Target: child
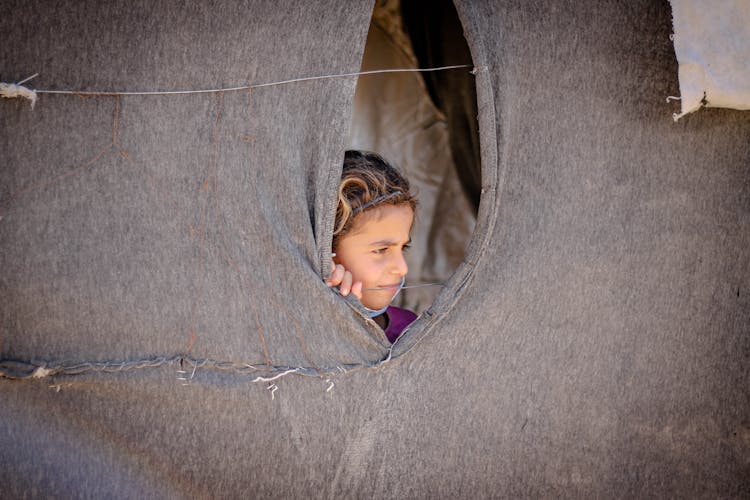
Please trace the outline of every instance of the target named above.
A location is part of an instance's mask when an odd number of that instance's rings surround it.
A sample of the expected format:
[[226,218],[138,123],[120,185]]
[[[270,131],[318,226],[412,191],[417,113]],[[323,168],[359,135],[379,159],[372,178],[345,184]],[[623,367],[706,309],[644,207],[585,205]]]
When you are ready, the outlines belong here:
[[338,202],[332,246],[334,270],[326,281],[327,286],[337,286],[344,297],[351,293],[361,302],[369,314],[384,331],[389,341],[394,342],[402,332],[417,317],[413,312],[389,305],[403,286],[408,269],[404,256],[410,244],[410,236],[417,200],[411,192],[408,181],[392,166],[377,154],[358,151],[346,151],[342,175],[338,190]]

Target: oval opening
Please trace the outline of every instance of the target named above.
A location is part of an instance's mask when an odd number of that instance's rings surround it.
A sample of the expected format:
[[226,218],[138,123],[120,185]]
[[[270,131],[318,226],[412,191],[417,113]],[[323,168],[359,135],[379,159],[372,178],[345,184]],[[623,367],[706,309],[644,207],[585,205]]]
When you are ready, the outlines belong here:
[[405,173],[418,194],[420,202],[412,235],[412,248],[407,258],[409,269],[406,285],[438,284],[405,289],[397,299],[397,305],[420,313],[429,307],[446,282],[464,260],[475,227],[481,188],[480,158],[475,77],[470,73],[473,63],[458,15],[451,1],[442,0],[428,3],[387,0],[376,2],[363,56],[362,71],[398,68],[432,68],[464,64],[470,67],[442,71],[385,73],[360,77],[357,84],[349,142],[350,148],[378,152]]

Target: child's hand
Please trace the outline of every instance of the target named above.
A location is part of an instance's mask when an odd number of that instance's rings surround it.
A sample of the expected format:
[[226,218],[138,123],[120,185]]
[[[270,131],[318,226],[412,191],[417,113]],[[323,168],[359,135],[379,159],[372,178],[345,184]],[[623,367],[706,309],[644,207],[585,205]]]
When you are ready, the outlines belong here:
[[351,272],[346,270],[343,265],[334,263],[333,264],[333,270],[330,277],[324,282],[329,286],[338,286],[341,295],[346,296],[351,292],[357,299],[361,301],[362,297],[362,289],[363,285],[361,281],[354,281]]

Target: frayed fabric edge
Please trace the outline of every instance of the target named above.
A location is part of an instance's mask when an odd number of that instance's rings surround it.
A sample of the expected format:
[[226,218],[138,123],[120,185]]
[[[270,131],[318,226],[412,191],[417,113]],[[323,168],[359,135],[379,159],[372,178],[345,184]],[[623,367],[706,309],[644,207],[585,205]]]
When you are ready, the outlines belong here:
[[13,98],[20,98],[27,99],[31,104],[31,108],[33,109],[37,100],[37,94],[35,91],[23,86],[19,84],[4,83],[0,83],[0,97],[12,99]]

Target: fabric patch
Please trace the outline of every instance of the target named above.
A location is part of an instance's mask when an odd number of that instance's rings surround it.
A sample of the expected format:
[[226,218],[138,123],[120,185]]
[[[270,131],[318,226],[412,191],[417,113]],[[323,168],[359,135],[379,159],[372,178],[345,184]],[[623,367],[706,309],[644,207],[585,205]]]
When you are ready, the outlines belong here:
[[742,0],[718,0],[708,5],[697,0],[672,0],[674,40],[674,47],[679,66],[678,70],[681,99],[681,113],[674,115],[675,121],[686,114],[697,110],[702,106],[731,108],[745,110],[750,108],[750,66],[747,61],[750,50],[750,3]]

